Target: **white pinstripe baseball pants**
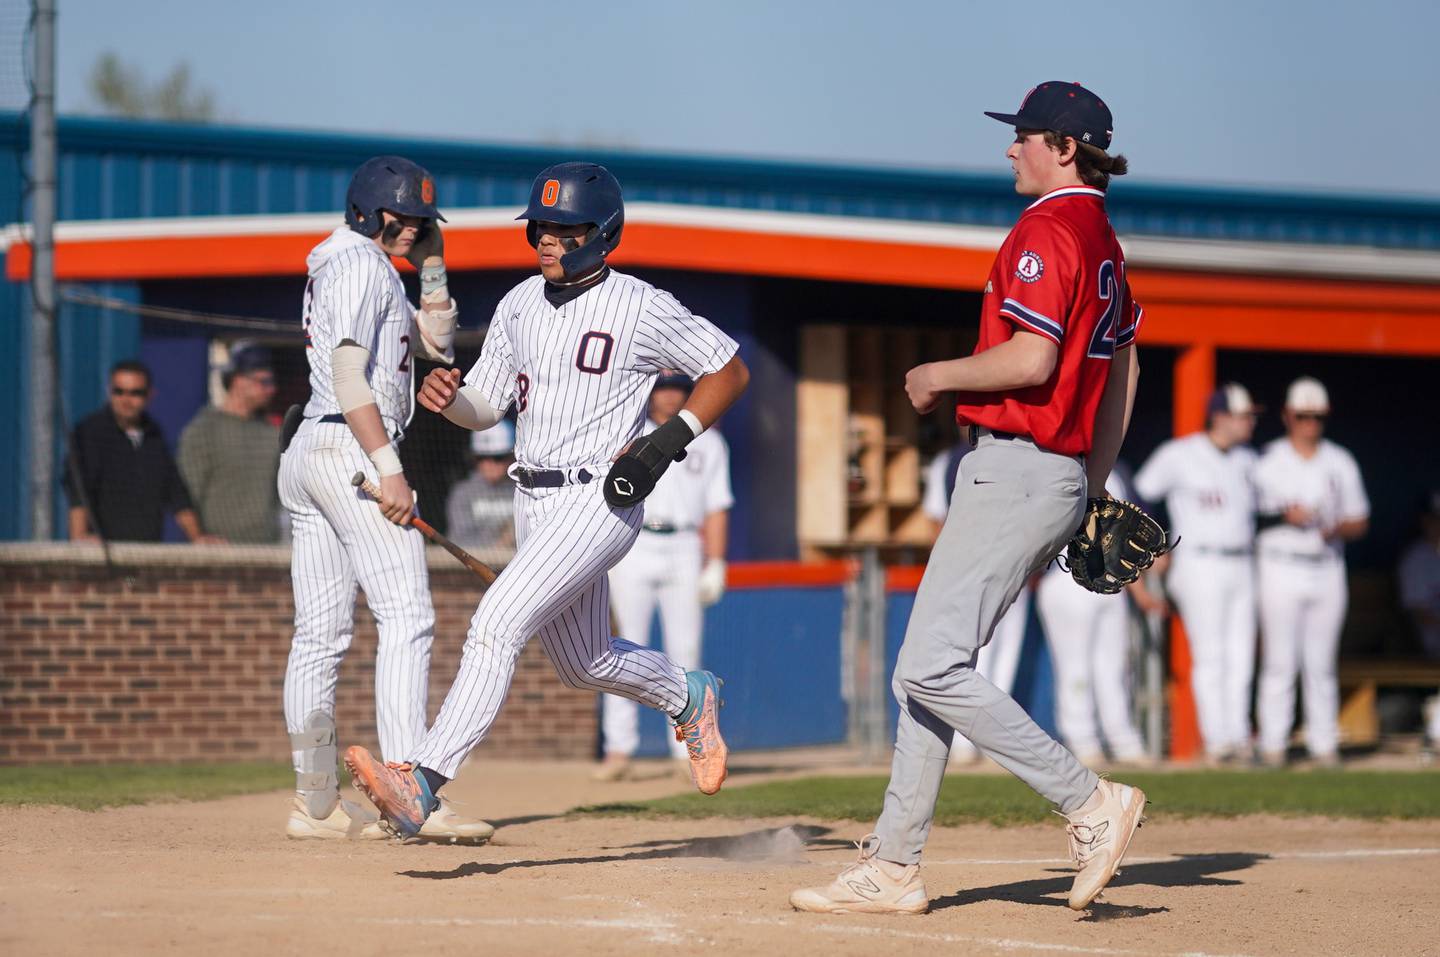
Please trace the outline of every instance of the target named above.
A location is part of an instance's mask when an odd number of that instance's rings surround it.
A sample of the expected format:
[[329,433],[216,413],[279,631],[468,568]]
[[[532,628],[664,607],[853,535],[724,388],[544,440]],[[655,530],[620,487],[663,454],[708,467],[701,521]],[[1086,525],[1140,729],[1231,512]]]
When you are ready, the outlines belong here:
[[453,778],[467,754],[484,738],[505,700],[519,653],[532,635],[537,634],[563,682],[571,687],[623,695],[671,715],[681,713],[688,699],[685,671],[661,653],[612,636],[609,627],[609,590],[607,573],[632,547],[643,519],[643,505],[614,510],[604,501],[600,482],[549,489],[516,489],[517,554],[482,598],[470,626],[459,671],[432,728],[408,760]]
[[284,711],[289,732],[303,731],[306,717],[316,710],[333,715],[340,662],[351,642],[357,583],[363,589],[379,630],[375,672],[376,717],[381,751],[387,760],[401,760],[424,735],[434,615],[421,534],[386,521],[378,507],[350,485],[354,472],[363,470],[372,481],[378,481],[372,465],[345,423],[304,422],[281,459],[278,481],[281,502],[291,516],[293,541],[292,577],[295,605],[295,628],[284,684]]

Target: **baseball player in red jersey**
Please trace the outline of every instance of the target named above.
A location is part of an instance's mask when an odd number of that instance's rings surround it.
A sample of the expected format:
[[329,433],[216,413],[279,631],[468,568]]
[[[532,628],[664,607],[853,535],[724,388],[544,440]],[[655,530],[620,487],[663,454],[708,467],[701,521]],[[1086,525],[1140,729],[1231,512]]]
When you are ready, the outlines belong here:
[[958,392],[958,422],[974,431],[976,449],[963,459],[949,515],[931,555],[917,595],[892,685],[901,708],[890,782],[876,831],[860,841],[860,858],[828,886],[794,891],[790,901],[797,909],[819,912],[923,913],[929,902],[918,870],[954,731],[959,731],[990,757],[1058,806],[1068,823],[1072,856],[1079,868],[1068,902],[1075,909],[1087,908],[1113,877],[1142,818],[1145,796],[1136,788],[1099,779],[975,669],[976,655],[1029,576],[1056,556],[1080,526],[1089,488],[1101,495],[1128,425],[1139,370],[1134,343],[1142,315],[1126,284],[1124,259],[1103,205],[1110,177],[1127,171],[1124,157],[1109,155],[1112,115],[1100,99],[1080,85],[1051,81],[1029,91],[1017,114],[987,113],[1017,130],[1009,150],[1019,194],[1035,197],[1001,247],[986,286],[978,342],[973,356],[921,365],[907,374],[906,391],[918,413],[932,411],[944,392]]

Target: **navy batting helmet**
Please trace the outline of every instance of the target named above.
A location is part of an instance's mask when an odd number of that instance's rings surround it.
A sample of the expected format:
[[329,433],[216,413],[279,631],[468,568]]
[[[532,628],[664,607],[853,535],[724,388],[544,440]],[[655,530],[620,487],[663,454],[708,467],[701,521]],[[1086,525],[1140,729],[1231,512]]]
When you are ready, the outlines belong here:
[[567,162],[554,165],[542,171],[535,179],[527,209],[516,219],[528,220],[527,237],[532,247],[538,245],[537,222],[544,221],[567,225],[590,224],[585,244],[564,254],[559,261],[566,275],[573,277],[584,276],[598,267],[619,244],[624,222],[623,198],[619,181],[601,165],[584,162]]
[[382,224],[381,209],[397,214],[446,221],[435,205],[435,186],[433,177],[422,167],[412,161],[396,156],[380,156],[368,160],[356,170],[347,191],[345,220],[351,229],[367,237],[373,237],[380,231]]

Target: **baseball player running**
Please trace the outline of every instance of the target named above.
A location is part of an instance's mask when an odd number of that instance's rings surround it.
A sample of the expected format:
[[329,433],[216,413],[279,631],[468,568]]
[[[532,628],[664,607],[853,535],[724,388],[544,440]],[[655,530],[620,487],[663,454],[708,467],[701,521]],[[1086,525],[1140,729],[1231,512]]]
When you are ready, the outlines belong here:
[[1229,382],[1213,393],[1208,406],[1206,430],[1164,442],[1136,474],[1136,489],[1145,500],[1165,501],[1172,525],[1185,543],[1175,554],[1165,583],[1184,623],[1191,650],[1191,684],[1206,755],[1212,765],[1248,758],[1251,745],[1250,703],[1256,642],[1256,604],[1254,578],[1255,501],[1253,478],[1256,457],[1249,445],[1258,412],[1246,388]]
[[1283,765],[1294,716],[1296,675],[1302,678],[1306,747],[1316,763],[1332,767],[1339,764],[1337,656],[1348,596],[1343,546],[1367,533],[1370,507],[1358,466],[1349,451],[1323,438],[1324,420],[1331,409],[1326,388],[1316,379],[1302,376],[1289,386],[1283,416],[1287,435],[1268,444],[1254,472],[1263,529],[1258,538],[1261,624],[1264,636],[1258,702],[1261,759],[1268,765]]
[[[378,734],[382,753],[395,759],[409,753],[424,734],[434,617],[421,536],[407,528],[415,503],[396,449],[412,414],[412,355],[450,362],[457,307],[449,295],[432,177],[420,166],[394,155],[367,160],[354,174],[347,193],[345,223],[310,252],[303,315],[312,394],[301,416],[298,405],[287,414],[278,480],[279,495],[292,520],[295,630],[284,683],[284,707],[297,776],[297,794],[286,831],[293,838],[345,837],[353,824],[339,801],[334,711],[339,664],[352,639],[356,584],[363,588],[379,629],[375,681]],[[425,840],[483,842],[494,831],[487,823],[462,818],[447,806],[417,835]],[[410,304],[391,256],[406,258],[421,271],[421,309]],[[349,480],[358,469],[364,471],[384,492],[380,508],[360,496]],[[374,826],[360,833],[383,839],[386,835]]]
[[[461,383],[459,370],[435,370],[424,382],[419,401],[465,429],[491,428],[512,403],[516,406],[517,554],[484,596],[471,622],[457,676],[429,733],[405,753],[405,763],[381,763],[360,746],[348,749],[345,762],[391,827],[404,836],[418,832],[437,805],[436,793],[488,731],[506,695],[520,650],[536,633],[564,682],[573,687],[620,694],[668,713],[687,748],[694,784],[703,793],[716,793],[726,777],[726,749],[718,728],[719,686],[713,673],[685,670],[661,653],[610,635],[607,573],[632,547],[644,521],[643,501],[661,475],[740,396],[749,378],[734,341],[660,289],[609,268],[605,259],[620,242],[624,218],[620,183],[603,167],[588,163],[562,163],[536,177],[524,218],[527,238],[537,251],[540,273],[512,289],[498,304],[478,360]],[[646,402],[659,371],[674,368],[698,380],[684,408],[654,431],[642,436]]]
[[[1007,694],[1012,692],[1025,639],[1032,589],[1027,585],[996,624],[989,642],[980,649],[975,666],[977,673]],[[943,528],[958,479],[960,461],[974,449],[964,439],[936,457],[928,468],[921,509],[933,524],[936,537]],[[981,754],[964,735],[957,731],[953,737],[949,758],[950,763],[958,766],[978,762]]]
[[862,839],[859,860],[828,886],[798,890],[790,896],[794,908],[819,912],[922,913],[929,905],[919,868],[954,731],[964,733],[980,750],[1057,805],[1067,819],[1072,856],[1080,868],[1068,897],[1071,908],[1086,908],[1113,877],[1141,820],[1146,798],[1139,789],[1099,779],[1045,732],[1010,698],[975,672],[976,655],[1029,576],[1050,561],[1075,534],[1085,513],[1087,488],[1102,490],[1127,428],[1139,370],[1133,345],[1142,314],[1130,295],[1122,252],[1106,215],[1104,199],[1110,176],[1126,172],[1125,158],[1109,156],[1111,112],[1095,94],[1077,84],[1051,81],[1029,91],[1017,114],[987,114],[1016,128],[1009,150],[1018,194],[1035,197],[1000,248],[985,290],[977,348],[972,356],[920,365],[907,373],[906,392],[918,413],[932,411],[945,391],[958,391],[957,418],[977,433],[976,450],[964,458],[949,515],[927,563],[892,682],[901,707],[891,777],[876,832]]
[[[725,586],[728,511],[733,503],[730,481],[728,447],[718,430],[709,429],[688,446],[685,460],[664,474],[646,501],[644,523],[632,549],[609,573],[612,601],[620,632],[639,644],[647,645],[652,618],[658,605],[667,657],[686,668],[700,667],[704,608],[720,600]],[[639,745],[638,706],[628,698],[605,694],[601,705],[606,758],[594,775],[597,780],[620,780],[630,775],[630,760]],[[668,370],[657,381],[649,401],[649,416],[643,432],[648,434],[671,419],[685,403],[693,384],[687,376]],[[677,739],[670,742],[671,757],[687,764],[685,744]]]

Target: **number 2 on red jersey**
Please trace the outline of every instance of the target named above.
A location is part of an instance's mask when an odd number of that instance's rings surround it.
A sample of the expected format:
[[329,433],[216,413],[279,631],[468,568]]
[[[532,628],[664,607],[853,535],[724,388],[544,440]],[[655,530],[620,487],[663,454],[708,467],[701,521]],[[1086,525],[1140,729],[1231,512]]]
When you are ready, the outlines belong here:
[[1106,260],[1099,266],[1098,283],[1098,296],[1105,306],[1093,334],[1087,351],[1087,357],[1105,360],[1113,359],[1116,346],[1116,324],[1124,300],[1125,282],[1125,266],[1123,259],[1118,268],[1112,260]]

